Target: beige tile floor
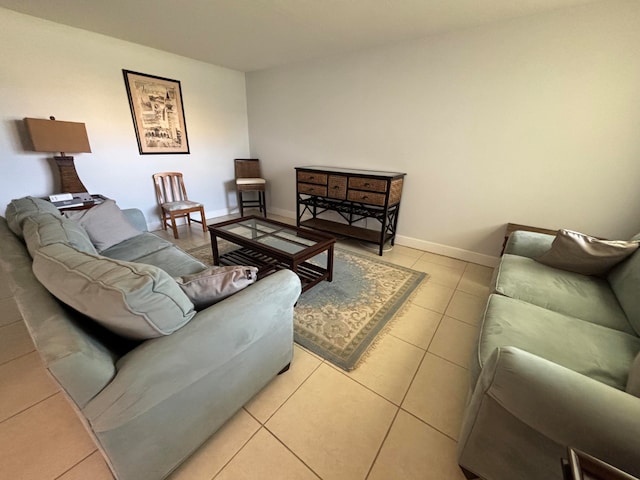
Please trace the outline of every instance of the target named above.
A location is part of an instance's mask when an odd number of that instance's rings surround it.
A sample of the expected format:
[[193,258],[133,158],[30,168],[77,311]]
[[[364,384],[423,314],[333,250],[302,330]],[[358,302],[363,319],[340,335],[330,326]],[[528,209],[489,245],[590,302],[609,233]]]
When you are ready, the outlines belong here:
[[[174,480],[299,479],[379,479],[464,480],[455,462],[455,450],[468,387],[468,363],[492,276],[493,269],[396,245],[382,259],[429,273],[430,277],[357,369],[348,374],[296,345],[292,368],[260,392],[170,477]],[[4,273],[0,271],[0,479],[21,479],[100,480],[113,478],[101,456],[61,392],[45,372],[10,293]],[[182,226],[177,244],[186,249],[209,242],[197,224],[192,230]],[[353,242],[340,240],[338,246],[377,255],[373,251]],[[160,230],[158,234],[173,238]]]

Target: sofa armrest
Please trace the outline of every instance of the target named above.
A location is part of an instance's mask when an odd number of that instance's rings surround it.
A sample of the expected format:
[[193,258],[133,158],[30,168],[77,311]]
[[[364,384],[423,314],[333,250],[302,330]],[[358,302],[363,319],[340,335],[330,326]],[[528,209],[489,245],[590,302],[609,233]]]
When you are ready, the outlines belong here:
[[540,256],[550,249],[555,236],[541,233],[518,230],[512,233],[509,237],[503,253],[508,254],[523,256],[531,258],[535,258]]
[[130,208],[126,209],[121,210],[125,215],[128,221],[137,229],[144,232],[148,231],[148,227],[144,215],[140,209],[134,208]]
[[459,464],[483,478],[562,478],[559,466],[560,457],[566,456],[566,446],[575,447],[636,476],[640,474],[640,399],[542,358],[514,347],[497,348],[482,371],[466,413],[459,441]]
[[171,335],[146,341],[119,360],[115,378],[83,410],[101,447],[106,453],[118,477],[125,480],[143,478],[152,470],[157,478],[163,478],[195,450],[290,362],[293,354],[293,308],[301,292],[300,280],[292,271],[282,270],[271,275],[197,314],[189,323]]

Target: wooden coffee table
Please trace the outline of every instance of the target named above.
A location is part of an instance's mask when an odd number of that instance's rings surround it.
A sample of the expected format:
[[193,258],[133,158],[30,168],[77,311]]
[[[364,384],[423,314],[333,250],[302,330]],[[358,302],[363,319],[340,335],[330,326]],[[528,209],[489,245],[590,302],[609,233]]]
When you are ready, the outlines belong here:
[[[310,230],[255,216],[248,216],[207,226],[211,236],[214,265],[250,265],[258,268],[258,279],[283,268],[290,269],[298,275],[302,283],[302,292],[306,291],[323,280],[332,281],[335,238],[328,234]],[[218,238],[226,240],[241,247],[219,255]],[[326,251],[326,267],[307,261]]]

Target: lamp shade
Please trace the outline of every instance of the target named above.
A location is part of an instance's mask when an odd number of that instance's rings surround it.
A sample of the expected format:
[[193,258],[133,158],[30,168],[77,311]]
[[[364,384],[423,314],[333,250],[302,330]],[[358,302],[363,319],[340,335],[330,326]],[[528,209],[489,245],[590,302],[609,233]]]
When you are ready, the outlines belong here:
[[45,119],[25,118],[27,129],[31,138],[34,152],[43,152],[90,153],[91,151],[85,125],[84,123],[62,121]]

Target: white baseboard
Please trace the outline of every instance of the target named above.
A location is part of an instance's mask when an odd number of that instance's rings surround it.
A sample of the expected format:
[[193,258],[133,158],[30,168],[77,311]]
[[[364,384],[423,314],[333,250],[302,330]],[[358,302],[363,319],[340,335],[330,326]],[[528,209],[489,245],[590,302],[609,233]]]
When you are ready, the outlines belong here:
[[[473,263],[491,267],[496,267],[499,262],[499,257],[492,256],[441,244],[426,241],[400,235],[396,235],[395,244],[425,251],[436,254],[450,257]],[[296,215],[295,212],[274,208],[272,208],[267,211],[281,216],[295,219]]]
[[425,251],[436,254],[454,258],[473,263],[491,267],[497,267],[500,258],[475,252],[454,247],[403,236],[397,234],[395,242],[396,244]]
[[[500,258],[454,247],[426,241],[397,234],[395,242],[396,244],[425,251],[436,254],[450,257],[473,263],[491,267],[497,267]],[[276,208],[270,208],[267,212],[287,218],[295,219],[296,215],[295,212]],[[206,218],[215,218],[225,216],[230,214],[229,208],[213,211],[206,211]],[[157,230],[162,228],[161,222],[157,221],[149,224],[149,231]]]

